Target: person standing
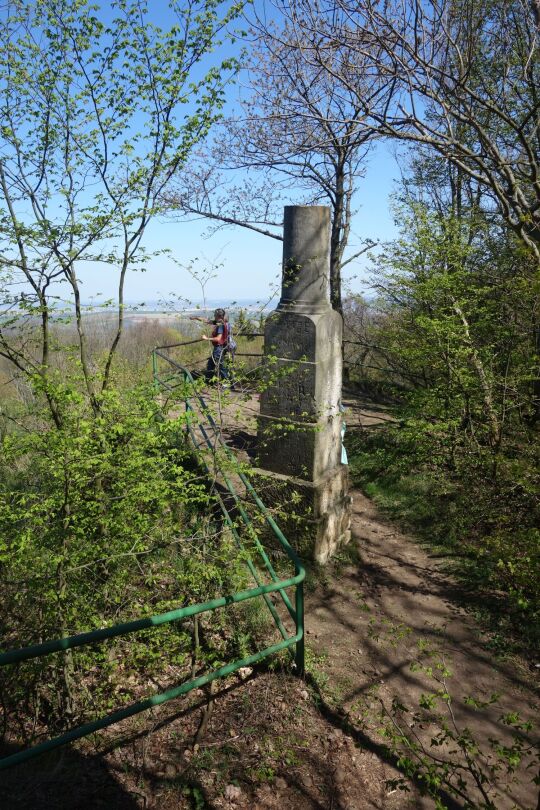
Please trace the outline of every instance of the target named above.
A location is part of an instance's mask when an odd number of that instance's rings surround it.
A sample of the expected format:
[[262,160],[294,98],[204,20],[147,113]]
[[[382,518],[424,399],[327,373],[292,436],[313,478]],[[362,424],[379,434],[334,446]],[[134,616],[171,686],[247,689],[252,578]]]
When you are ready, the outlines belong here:
[[214,320],[208,320],[195,316],[190,316],[190,320],[198,320],[208,324],[212,324],[214,327],[210,336],[203,334],[202,339],[212,342],[212,350],[207,365],[206,375],[209,380],[215,378],[219,380],[229,380],[229,372],[225,360],[225,356],[228,346],[228,335],[229,327],[225,309],[219,308],[214,311]]

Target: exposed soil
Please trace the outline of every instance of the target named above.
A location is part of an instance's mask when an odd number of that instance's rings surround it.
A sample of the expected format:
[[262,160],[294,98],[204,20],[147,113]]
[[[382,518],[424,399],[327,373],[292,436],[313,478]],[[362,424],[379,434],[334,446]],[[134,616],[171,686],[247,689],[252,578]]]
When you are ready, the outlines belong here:
[[[509,743],[508,728],[499,718],[511,710],[536,723],[537,701],[533,685],[535,670],[520,660],[500,662],[489,649],[489,642],[460,603],[455,583],[420,546],[379,515],[373,504],[359,490],[353,493],[353,538],[346,555],[322,572],[312,572],[306,602],[306,634],[310,674],[305,682],[278,669],[242,672],[217,687],[204,736],[194,744],[209,695],[201,690],[118,726],[92,741],[12,770],[0,780],[1,807],[61,810],[80,808],[126,808],[258,810],[355,810],[435,807],[433,799],[421,796],[420,785],[406,780],[407,793],[395,783],[401,775],[378,730],[380,705],[390,706],[394,697],[407,707],[418,707],[420,696],[437,686],[427,671],[410,669],[424,648],[439,651],[427,661],[433,666],[442,659],[451,673],[446,679],[457,729],[467,727],[487,752],[490,737]],[[509,788],[501,781],[494,808],[536,808],[538,789],[531,781],[535,773],[520,768]],[[349,422],[368,427],[390,417],[385,410],[346,398]],[[487,697],[499,691],[500,701],[480,711],[463,703],[463,696]],[[413,727],[428,749],[432,728]],[[467,807],[465,799],[454,801],[442,792],[445,807]],[[249,449],[250,426],[240,426]],[[410,729],[412,715],[404,716]]]
[[[499,661],[489,650],[489,642],[471,617],[459,604],[460,595],[453,580],[441,571],[439,563],[393,525],[382,519],[372,502],[359,492],[354,492],[353,541],[359,561],[347,565],[316,588],[307,601],[307,638],[313,649],[326,657],[320,666],[331,680],[332,702],[337,709],[345,712],[352,736],[362,735],[376,745],[382,741],[377,729],[377,717],[382,702],[388,710],[394,697],[410,709],[418,709],[421,695],[435,692],[440,686],[429,673],[415,669],[414,663],[422,660],[421,647],[437,652],[423,663],[433,667],[435,676],[442,677],[435,667],[441,661],[451,673],[444,680],[452,701],[452,712],[458,731],[469,729],[483,752],[490,752],[489,738],[510,745],[509,729],[500,717],[514,711],[537,726],[538,695],[533,686],[534,672],[521,660]],[[524,767],[515,776],[513,785],[506,779],[493,783],[494,806],[498,808],[536,808],[538,789],[531,781],[538,771],[527,772]],[[465,696],[487,701],[495,692],[501,696],[496,703],[480,710],[465,703]],[[414,728],[428,750],[433,727]],[[412,807],[433,807],[433,800],[415,797]],[[400,727],[407,728],[413,718],[409,713]],[[437,755],[448,751],[444,746],[431,751]],[[408,806],[403,795],[401,807]],[[453,717],[446,711],[449,723]]]

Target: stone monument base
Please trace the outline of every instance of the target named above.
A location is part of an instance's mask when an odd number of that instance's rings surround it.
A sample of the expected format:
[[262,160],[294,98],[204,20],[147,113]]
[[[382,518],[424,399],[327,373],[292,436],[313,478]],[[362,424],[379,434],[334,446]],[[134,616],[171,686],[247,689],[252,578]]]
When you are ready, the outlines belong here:
[[257,489],[266,490],[263,499],[268,506],[275,509],[277,521],[302,555],[324,565],[340,545],[348,541],[350,536],[350,503],[347,467],[341,464],[342,445],[341,441],[342,419],[340,404],[342,376],[342,353],[343,318],[330,304],[330,244],[331,216],[329,206],[285,206],[284,214],[282,290],[278,307],[266,320],[264,334],[263,388],[260,399],[260,414],[258,418]]
[[254,484],[266,504],[276,516],[277,521],[287,538],[302,557],[311,559],[320,564],[325,564],[340,546],[344,545],[350,541],[351,505],[352,499],[349,494],[348,467],[340,466],[316,481],[308,481],[287,475],[258,468],[251,471],[256,480]]
[[332,475],[341,468],[340,464],[342,440],[341,435],[343,418],[341,414],[321,418],[318,422],[302,421],[293,418],[269,416],[261,413],[258,417],[257,452],[256,464],[262,469],[272,472],[280,473],[304,481],[317,481],[327,477],[329,469]]

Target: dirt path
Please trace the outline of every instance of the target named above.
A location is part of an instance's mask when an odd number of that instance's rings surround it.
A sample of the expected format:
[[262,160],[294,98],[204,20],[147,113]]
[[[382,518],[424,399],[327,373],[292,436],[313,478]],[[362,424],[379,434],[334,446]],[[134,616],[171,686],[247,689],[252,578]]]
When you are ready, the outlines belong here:
[[[429,665],[440,679],[439,660],[451,674],[443,677],[452,701],[447,721],[462,730],[468,727],[483,753],[472,757],[484,764],[491,738],[508,745],[512,741],[500,716],[513,711],[538,725],[538,703],[532,684],[534,672],[521,661],[499,662],[473,619],[460,605],[455,583],[425,550],[379,514],[374,504],[359,491],[353,491],[352,542],[340,560],[309,577],[306,602],[306,636],[309,674],[306,682],[285,673],[270,670],[237,675],[220,684],[204,739],[193,745],[208,696],[201,690],[110,730],[96,748],[64,749],[54,767],[44,757],[22,772],[14,770],[0,787],[0,804],[8,810],[88,810],[103,807],[155,810],[282,810],[390,810],[435,808],[434,800],[421,795],[418,783],[406,781],[406,793],[396,783],[402,776],[379,731],[381,705],[389,709],[396,698],[404,706],[417,709],[422,694],[433,693],[439,685],[426,670]],[[495,810],[537,808],[538,789],[531,781],[535,774],[520,767],[508,788],[504,779],[492,793]],[[258,401],[251,397],[238,424],[239,402],[226,406],[236,427],[227,440],[247,458],[252,454]],[[385,408],[348,396],[344,397],[349,425],[371,429],[391,417]],[[418,734],[417,741],[435,756],[446,756],[447,745],[429,746],[437,731],[429,722],[416,723],[410,713],[392,718],[407,735]],[[464,703],[463,697],[487,698],[495,692],[502,694],[499,702],[480,710]],[[442,792],[444,805],[452,810],[469,806],[464,798],[453,800]],[[464,792],[473,795],[472,778],[463,771]]]
[[[507,727],[499,719],[505,713],[518,711],[522,717],[537,722],[537,705],[529,676],[515,661],[502,665],[484,646],[485,640],[472,619],[457,605],[454,584],[439,568],[438,564],[409,538],[381,518],[372,502],[356,490],[353,499],[353,543],[358,556],[358,563],[346,565],[339,573],[317,587],[307,600],[307,639],[311,647],[324,658],[319,667],[329,679],[326,690],[334,693],[333,705],[345,714],[352,727],[376,743],[381,743],[381,737],[375,733],[380,699],[388,707],[394,697],[407,706],[417,708],[422,693],[435,691],[438,685],[422,671],[411,671],[411,663],[419,659],[419,645],[427,645],[441,652],[432,660],[443,660],[452,674],[446,679],[457,727],[469,729],[486,750],[492,737],[508,743]],[[521,772],[509,795],[503,789],[495,807],[536,807],[537,788],[530,783],[532,775]],[[481,712],[463,703],[463,696],[470,695],[487,700],[495,691],[503,696],[496,705]],[[401,807],[433,807],[433,802],[401,794]]]
[[[472,616],[459,606],[461,598],[454,581],[422,547],[381,516],[374,505],[361,491],[353,490],[352,542],[346,565],[330,566],[306,601],[306,639],[325,721],[345,732],[343,739],[357,754],[334,749],[332,769],[341,776],[336,786],[340,809],[361,810],[365,808],[434,807],[433,799],[422,798],[412,782],[407,783],[409,794],[388,784],[401,776],[384,757],[379,714],[383,705],[388,711],[396,699],[411,712],[385,718],[396,734],[404,731],[430,755],[446,757],[450,744],[431,746],[429,742],[441,732],[441,724],[413,721],[423,695],[447,690],[451,703],[436,700],[430,714],[440,710],[455,737],[470,731],[481,752],[475,757],[480,770],[492,780],[488,764],[497,761],[490,739],[509,747],[513,738],[502,717],[514,712],[537,725],[538,701],[532,683],[537,672],[519,661],[499,662]],[[520,768],[513,777],[500,774],[484,787],[497,808],[536,808],[538,789],[530,781],[537,774]],[[247,457],[253,447],[258,401],[254,398],[227,405],[224,414],[228,442]],[[348,427],[371,430],[393,419],[388,408],[346,392],[343,397]],[[465,784],[463,793],[471,792],[480,797],[469,768],[460,774]],[[480,710],[463,699],[489,700],[495,693],[501,698]],[[467,766],[463,754],[449,758]],[[453,806],[464,807],[464,798]]]
[[[417,543],[380,515],[374,503],[356,489],[353,493],[352,562],[332,574],[307,598],[307,642],[321,658],[320,671],[328,678],[326,690],[337,711],[344,713],[352,735],[356,732],[376,745],[383,739],[375,730],[382,725],[378,716],[383,704],[388,711],[396,697],[406,708],[418,710],[422,694],[433,693],[443,687],[451,696],[450,710],[439,699],[434,708],[440,708],[456,735],[468,728],[483,753],[477,757],[488,774],[486,755],[494,755],[489,739],[508,745],[512,743],[507,724],[500,718],[514,712],[534,724],[538,735],[538,691],[533,687],[538,670],[522,661],[500,662],[489,648],[489,642],[472,618],[461,606],[456,583],[443,571],[439,560],[433,558]],[[530,781],[538,772],[526,772],[523,767],[512,777],[494,779],[490,787],[496,808],[537,808],[538,788]],[[347,396],[348,424],[370,430],[391,418],[386,409]],[[396,722],[414,740],[411,730],[428,751],[437,756],[448,750],[446,745],[434,747],[429,744],[440,725],[414,725],[413,714],[397,713],[387,724],[397,732]],[[402,793],[400,807],[433,807],[433,801],[420,798]],[[463,700],[467,696],[486,701],[497,692],[501,698],[481,710]],[[433,669],[438,682],[426,669],[442,662],[443,670]],[[391,807],[389,791],[381,807]],[[465,772],[463,777],[470,791],[471,776]]]
[[[381,758],[383,738],[375,730],[382,725],[378,715],[383,705],[389,709],[396,698],[412,712],[386,718],[396,733],[407,730],[413,742],[425,745],[428,754],[447,756],[449,743],[430,747],[430,741],[441,732],[441,722],[430,724],[414,722],[413,711],[418,711],[422,695],[446,690],[451,697],[449,704],[437,699],[430,714],[439,710],[456,738],[469,729],[481,752],[476,758],[478,768],[492,780],[488,765],[498,762],[490,740],[509,746],[513,737],[502,717],[514,712],[537,725],[538,703],[533,683],[537,671],[516,660],[504,663],[498,660],[472,616],[460,607],[460,595],[455,582],[421,546],[382,517],[375,506],[361,491],[353,490],[352,544],[348,552],[353,561],[339,567],[330,566],[323,581],[309,594],[306,604],[307,644],[316,661],[311,664],[315,679],[321,683],[321,695],[331,719],[345,718],[346,737],[359,747],[354,767],[339,755],[339,768],[343,774],[340,806],[361,810],[365,807],[434,807],[433,799],[423,799],[409,782],[410,794],[386,788],[388,782],[400,775]],[[512,777],[501,773],[484,787],[497,808],[536,807],[538,788],[531,783],[533,775],[522,768]],[[348,428],[372,430],[393,419],[388,408],[345,391],[343,400]],[[257,401],[249,401],[242,417],[245,423],[233,439],[238,450],[244,440],[248,448]],[[473,792],[480,798],[469,768],[461,774],[466,785],[462,792]],[[479,710],[464,698],[488,701],[494,694],[500,695],[496,702]],[[360,802],[354,780],[364,783],[364,800]],[[462,754],[456,760],[467,765]],[[367,757],[365,747],[373,746]],[[432,666],[434,675],[425,671]]]

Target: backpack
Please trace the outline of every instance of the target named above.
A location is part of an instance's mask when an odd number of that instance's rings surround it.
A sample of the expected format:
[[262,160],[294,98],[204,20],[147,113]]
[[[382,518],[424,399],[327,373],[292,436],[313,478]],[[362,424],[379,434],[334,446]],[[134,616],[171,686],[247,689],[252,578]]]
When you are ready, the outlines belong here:
[[226,322],[227,334],[226,345],[226,349],[231,355],[234,360],[234,355],[237,348],[237,344],[233,337],[233,334],[231,324],[228,322]]

